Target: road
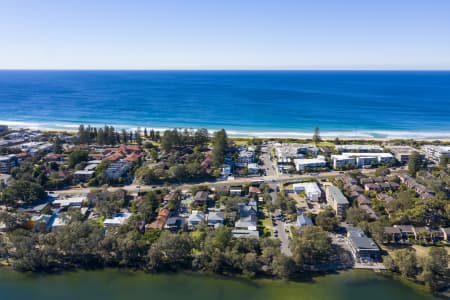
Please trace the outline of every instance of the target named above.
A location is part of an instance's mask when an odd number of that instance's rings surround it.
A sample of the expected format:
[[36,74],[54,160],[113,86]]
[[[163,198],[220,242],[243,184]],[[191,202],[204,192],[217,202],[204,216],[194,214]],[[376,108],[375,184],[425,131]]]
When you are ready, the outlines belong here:
[[[236,178],[231,180],[221,181],[206,181],[193,184],[173,184],[173,186],[177,186],[181,188],[187,188],[202,185],[216,186],[231,185],[246,184],[257,181],[264,180],[264,182],[271,184],[278,184],[291,181],[302,180],[309,179],[314,180],[318,178],[326,178],[340,175],[339,171],[333,171],[329,172],[323,172],[316,176],[312,176],[307,174],[297,175],[291,175],[281,174],[283,175],[260,176],[248,178]],[[135,184],[131,184],[126,186],[120,187],[109,187],[109,190],[125,189],[130,192],[147,191],[157,188],[163,187],[163,184],[157,185],[158,184],[150,185],[140,185],[139,189]],[[54,193],[65,194],[75,194],[88,193],[93,187],[85,188],[81,188],[77,187],[64,190],[54,191]],[[361,170],[361,172],[365,174],[370,173],[375,171],[368,168],[367,170]]]
[[[287,232],[286,231],[286,223],[280,220],[276,220],[274,227],[273,225],[274,232],[276,229],[278,233],[278,237],[281,242],[281,252],[286,255],[288,256],[292,256],[292,254],[289,248],[289,237]],[[280,211],[277,209],[274,215],[277,216],[280,214]]]

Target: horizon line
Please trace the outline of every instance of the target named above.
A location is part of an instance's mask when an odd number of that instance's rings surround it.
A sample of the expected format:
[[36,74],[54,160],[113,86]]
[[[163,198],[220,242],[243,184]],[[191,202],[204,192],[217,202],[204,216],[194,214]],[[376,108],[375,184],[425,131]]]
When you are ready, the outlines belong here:
[[395,69],[384,68],[386,69],[374,68],[361,69],[343,68],[340,69],[336,68],[328,68],[320,69],[322,68],[294,69],[281,69],[283,68],[276,69],[266,68],[268,69],[260,68],[235,68],[237,69],[231,68],[198,68],[200,69],[192,68],[193,69],[185,68],[149,68],[147,69],[131,68],[59,68],[4,68],[6,69],[0,68],[0,71],[245,71],[261,71],[288,72],[311,71],[347,71],[352,72],[365,71],[369,71],[373,72],[378,71],[403,72],[450,72],[450,68],[446,69],[426,69],[428,68],[420,69],[405,69],[401,68]]

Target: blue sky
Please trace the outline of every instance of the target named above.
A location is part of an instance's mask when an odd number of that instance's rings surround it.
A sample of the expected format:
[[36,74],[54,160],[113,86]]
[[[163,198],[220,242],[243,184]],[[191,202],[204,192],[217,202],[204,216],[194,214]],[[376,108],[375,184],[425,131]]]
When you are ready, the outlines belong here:
[[450,69],[450,0],[308,0],[171,0],[147,1],[129,0],[0,0],[0,69]]

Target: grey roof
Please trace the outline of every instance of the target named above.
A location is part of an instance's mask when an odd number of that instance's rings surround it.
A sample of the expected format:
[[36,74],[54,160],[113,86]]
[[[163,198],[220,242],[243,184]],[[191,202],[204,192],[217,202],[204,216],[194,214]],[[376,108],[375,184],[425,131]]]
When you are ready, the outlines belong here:
[[347,230],[349,239],[354,248],[360,250],[362,249],[367,250],[379,250],[379,248],[374,241],[370,238],[368,238],[360,228],[352,227],[348,227]]
[[248,216],[240,219],[235,223],[235,227],[239,227],[239,228],[255,226],[257,225],[257,219],[256,215],[250,215]]
[[332,185],[328,187],[329,191],[329,192],[332,196],[335,202],[336,202],[339,204],[347,204],[349,203],[347,199],[342,193],[338,187]]
[[167,219],[166,224],[168,226],[181,226],[183,221],[183,219],[179,217],[171,217]]
[[198,191],[195,196],[194,199],[196,201],[207,201],[208,195],[209,194],[205,191]]
[[354,247],[354,248],[368,250],[374,250],[379,251],[379,247],[376,244],[372,239],[365,236],[362,237],[350,236],[350,240]]
[[312,220],[308,217],[303,214],[299,214],[297,218],[297,225],[301,227],[303,226],[312,225],[313,225]]
[[223,221],[224,219],[224,212],[210,212],[208,215],[208,221],[210,220]]
[[232,236],[235,237],[239,238],[242,237],[252,237],[259,238],[259,232],[257,231],[249,230],[235,229],[233,230],[232,231]]

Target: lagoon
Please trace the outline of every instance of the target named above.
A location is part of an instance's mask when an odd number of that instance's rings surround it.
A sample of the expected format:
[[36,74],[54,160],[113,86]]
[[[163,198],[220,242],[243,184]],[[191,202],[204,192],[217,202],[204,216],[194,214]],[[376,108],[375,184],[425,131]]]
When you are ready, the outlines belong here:
[[311,282],[289,282],[278,280],[255,280],[233,279],[188,273],[170,274],[148,274],[141,272],[133,272],[113,270],[68,272],[56,275],[41,275],[20,273],[5,269],[0,271],[0,299],[29,300],[51,300],[55,299],[74,300],[81,299],[85,300],[152,299],[177,300],[226,300],[230,299],[237,300],[295,300],[323,300],[327,299],[340,300],[362,299],[367,300],[386,300],[393,299],[424,300],[439,299],[431,295],[401,282],[378,275],[370,271],[356,270],[346,271],[339,274],[317,277]]

